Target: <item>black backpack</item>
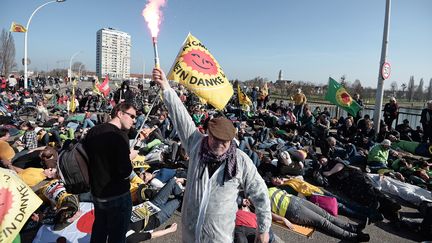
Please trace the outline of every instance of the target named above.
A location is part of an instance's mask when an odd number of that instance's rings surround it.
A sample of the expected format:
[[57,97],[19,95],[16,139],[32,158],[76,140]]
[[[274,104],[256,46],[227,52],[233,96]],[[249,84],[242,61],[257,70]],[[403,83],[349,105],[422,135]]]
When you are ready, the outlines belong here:
[[74,194],[78,194],[88,192],[90,191],[90,186],[88,166],[88,157],[86,152],[82,143],[78,142],[77,143],[68,145],[59,155],[58,160],[58,172],[63,182],[67,192]]

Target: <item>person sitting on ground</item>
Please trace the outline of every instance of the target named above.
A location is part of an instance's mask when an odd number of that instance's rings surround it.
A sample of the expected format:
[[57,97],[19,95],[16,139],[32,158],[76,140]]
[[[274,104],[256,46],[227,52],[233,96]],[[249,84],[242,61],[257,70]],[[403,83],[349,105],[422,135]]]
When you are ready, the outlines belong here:
[[342,125],[337,131],[337,138],[340,142],[345,143],[353,143],[354,141],[354,139],[357,134],[357,128],[354,124],[354,120],[351,116],[346,119],[345,120],[345,124]]
[[358,152],[356,148],[353,144],[349,143],[348,144],[342,143],[338,144],[335,138],[333,137],[328,137],[327,140],[328,145],[328,149],[323,149],[323,155],[330,159],[332,159],[338,161],[342,161],[347,165],[353,164],[354,165],[363,165],[366,160],[366,158],[362,151]]
[[388,162],[390,152],[394,155],[392,156],[397,156],[398,154],[396,151],[390,150],[391,145],[391,141],[387,139],[384,139],[381,143],[377,144],[374,145],[371,149],[368,154],[367,159],[368,168],[369,168],[371,172],[377,172],[382,169],[388,169],[388,168],[389,160]]
[[413,141],[412,137],[411,137],[413,132],[415,132],[415,130],[410,127],[408,119],[404,119],[402,124],[398,124],[394,129],[400,133],[400,139],[408,141]]
[[365,114],[363,118],[359,119],[357,122],[357,128],[360,132],[361,134],[367,127],[367,122],[370,121],[371,121],[370,116],[367,114]]
[[35,127],[29,121],[25,121],[21,123],[20,128],[24,133],[22,137],[22,140],[17,141],[18,145],[22,146],[23,148],[24,149],[20,152],[24,153],[28,152],[28,151],[36,148],[37,146],[37,136],[35,130],[34,132]]

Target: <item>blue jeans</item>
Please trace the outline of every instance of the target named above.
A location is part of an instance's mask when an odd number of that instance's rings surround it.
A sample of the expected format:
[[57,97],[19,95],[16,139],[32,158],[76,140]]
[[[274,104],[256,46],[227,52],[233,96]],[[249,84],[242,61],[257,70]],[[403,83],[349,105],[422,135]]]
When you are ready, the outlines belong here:
[[170,195],[179,196],[181,195],[182,191],[178,185],[177,184],[174,178],[170,179],[165,185],[151,201],[154,204],[161,209],[156,215],[160,223],[161,224],[165,223],[173,214],[175,210],[179,207],[180,203],[180,201],[177,197],[173,199],[169,200]]
[[94,122],[92,120],[88,118],[84,120],[82,128],[84,129],[88,127],[92,128],[93,127],[95,126]]
[[131,194],[128,192],[112,199],[100,199],[93,197],[94,204],[95,218],[92,229],[91,242],[93,243],[106,242],[108,238],[108,243],[115,243],[126,242],[126,233],[128,229],[131,216],[132,205]]

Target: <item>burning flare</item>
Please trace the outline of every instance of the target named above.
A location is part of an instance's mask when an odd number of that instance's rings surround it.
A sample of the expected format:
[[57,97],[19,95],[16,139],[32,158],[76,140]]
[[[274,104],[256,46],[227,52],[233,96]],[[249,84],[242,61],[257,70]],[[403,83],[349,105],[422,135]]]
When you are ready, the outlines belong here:
[[166,2],[166,0],[149,0],[142,13],[143,16],[148,25],[148,27],[150,30],[152,37],[157,37],[159,32],[159,26],[162,20],[162,11],[160,11],[160,8],[164,6]]

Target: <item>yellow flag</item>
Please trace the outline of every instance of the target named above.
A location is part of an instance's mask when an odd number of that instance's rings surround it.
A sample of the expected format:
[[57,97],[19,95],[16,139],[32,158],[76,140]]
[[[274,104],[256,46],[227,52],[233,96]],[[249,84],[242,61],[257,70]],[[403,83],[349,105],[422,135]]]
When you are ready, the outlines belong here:
[[71,98],[70,105],[70,110],[73,114],[74,113],[76,109],[75,96],[75,90],[76,82],[74,82],[73,85],[72,90],[72,94],[70,100]]
[[252,103],[249,97],[241,90],[240,85],[237,85],[238,98],[240,105],[246,105],[251,106],[252,104]]
[[33,212],[42,204],[42,200],[33,192],[31,188],[20,179],[11,171],[6,169],[0,168],[0,238],[0,242],[12,242]]
[[268,88],[267,83],[266,81],[261,89],[260,94],[261,97],[259,98],[263,100],[267,95],[268,97]]
[[22,25],[18,24],[14,22],[11,23],[10,32],[20,32],[24,33],[27,32],[26,28]]
[[222,110],[228,102],[233,94],[233,87],[232,87],[217,61],[204,45],[196,38],[189,33],[168,75],[168,79],[173,80],[182,84],[197,95],[199,97],[205,100],[217,109]]
[[95,81],[93,87],[93,93],[102,95],[99,89],[100,84],[97,77],[95,77]]

